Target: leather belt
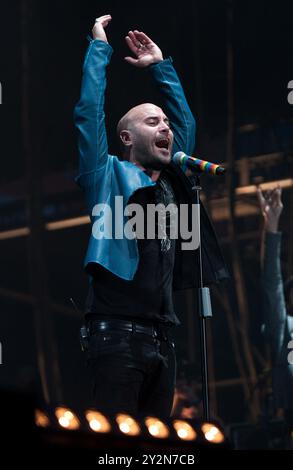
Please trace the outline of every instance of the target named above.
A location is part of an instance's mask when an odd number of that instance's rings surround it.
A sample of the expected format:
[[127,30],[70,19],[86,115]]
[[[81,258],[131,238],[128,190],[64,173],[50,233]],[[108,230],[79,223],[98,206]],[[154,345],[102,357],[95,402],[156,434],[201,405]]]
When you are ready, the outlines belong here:
[[150,335],[159,339],[168,340],[168,327],[159,325],[145,325],[141,323],[134,321],[130,321],[115,319],[110,319],[108,320],[90,320],[88,325],[89,333],[93,334],[98,331],[115,330],[119,330],[136,333],[141,333],[145,334]]

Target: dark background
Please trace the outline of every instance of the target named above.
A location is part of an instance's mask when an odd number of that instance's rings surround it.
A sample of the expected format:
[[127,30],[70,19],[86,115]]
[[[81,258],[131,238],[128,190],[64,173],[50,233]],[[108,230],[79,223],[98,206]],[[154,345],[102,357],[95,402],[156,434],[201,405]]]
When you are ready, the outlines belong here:
[[[207,0],[172,2],[92,1],[93,0],[2,2],[0,25],[0,81],[2,85],[2,103],[0,107],[0,142],[1,162],[0,185],[0,231],[26,226],[29,219],[28,202],[33,193],[39,202],[39,223],[73,217],[86,214],[82,196],[74,184],[78,163],[76,139],[73,124],[73,109],[79,95],[82,62],[88,43],[86,39],[97,16],[110,13],[113,19],[106,32],[114,51],[108,74],[106,108],[108,136],[110,153],[119,153],[115,135],[116,122],[129,108],[141,102],[157,100],[145,71],[136,69],[122,60],[128,53],[124,38],[129,29],[144,30],[161,48],[165,57],[171,55],[197,122],[197,152],[203,159],[224,163],[227,159],[228,108],[227,53],[228,36],[227,9],[233,9],[233,23],[230,30],[234,57],[235,139],[235,161],[262,155],[267,156],[262,165],[249,164],[249,184],[292,177],[292,107],[287,103],[288,81],[293,80],[292,59],[293,3],[284,1],[239,1]],[[50,318],[56,340],[61,377],[61,395],[63,402],[84,408],[90,404],[90,384],[78,341],[78,332],[83,316],[73,311],[69,298],[73,297],[81,312],[87,289],[87,280],[82,267],[89,231],[88,224],[62,230],[37,232],[47,293],[50,300]],[[34,272],[28,236],[0,239],[0,339],[2,346],[2,363],[0,367],[0,387],[25,389],[34,385],[42,397],[37,361],[36,318],[32,297],[36,294],[32,287]],[[212,378],[216,383],[216,392],[213,396],[214,413],[226,423],[249,420],[249,404],[243,395],[230,330],[220,297],[227,296],[235,326],[239,320],[232,268],[234,255],[229,238],[226,219],[215,219],[216,229],[232,275],[232,282],[212,296],[214,314],[209,342]],[[260,377],[267,362],[266,350],[260,330],[262,321],[259,297],[259,261],[260,219],[256,209],[253,214],[235,220],[247,305],[248,333],[252,349],[257,351],[254,357],[256,370]],[[184,292],[176,296],[177,311],[182,323],[177,332],[179,372],[190,383],[200,383],[200,370],[194,292]],[[284,192],[283,241],[284,277],[292,273],[292,257],[289,241],[292,237],[292,188]],[[203,176],[202,185],[208,206],[226,195],[225,182]],[[251,207],[256,207],[255,194],[248,199]],[[241,174],[235,172],[235,184],[241,178]],[[258,353],[266,359],[264,363],[257,359]],[[269,155],[280,154],[276,162]],[[62,306],[58,309],[51,308],[53,303]],[[46,368],[50,376],[50,359]]]

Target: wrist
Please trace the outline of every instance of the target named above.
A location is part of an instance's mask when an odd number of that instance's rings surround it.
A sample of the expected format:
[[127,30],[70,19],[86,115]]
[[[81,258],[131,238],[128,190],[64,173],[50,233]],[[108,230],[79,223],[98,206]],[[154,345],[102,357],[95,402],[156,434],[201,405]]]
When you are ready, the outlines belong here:
[[278,231],[278,223],[267,223],[265,227],[265,231],[268,232],[273,233],[277,233]]
[[93,40],[99,40],[103,42],[108,43],[107,39],[106,39],[93,35]]
[[148,66],[154,66],[162,62],[163,62],[164,59],[158,59],[154,60],[147,65]]

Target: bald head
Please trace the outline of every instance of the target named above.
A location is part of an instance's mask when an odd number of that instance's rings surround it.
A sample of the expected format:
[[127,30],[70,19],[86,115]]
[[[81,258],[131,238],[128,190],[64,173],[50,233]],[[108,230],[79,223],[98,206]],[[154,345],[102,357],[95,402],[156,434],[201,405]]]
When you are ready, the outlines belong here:
[[130,109],[119,121],[117,127],[117,133],[119,140],[123,130],[129,130],[133,127],[133,123],[138,120],[142,119],[150,113],[159,111],[162,112],[161,108],[151,103],[143,103]]

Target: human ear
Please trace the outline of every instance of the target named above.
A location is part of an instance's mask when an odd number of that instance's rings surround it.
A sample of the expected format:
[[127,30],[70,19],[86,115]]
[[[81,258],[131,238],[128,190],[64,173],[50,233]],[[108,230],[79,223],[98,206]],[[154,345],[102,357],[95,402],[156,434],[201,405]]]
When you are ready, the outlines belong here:
[[126,130],[122,130],[120,133],[120,136],[119,136],[124,146],[128,146],[128,147],[132,145],[132,140],[130,131]]

